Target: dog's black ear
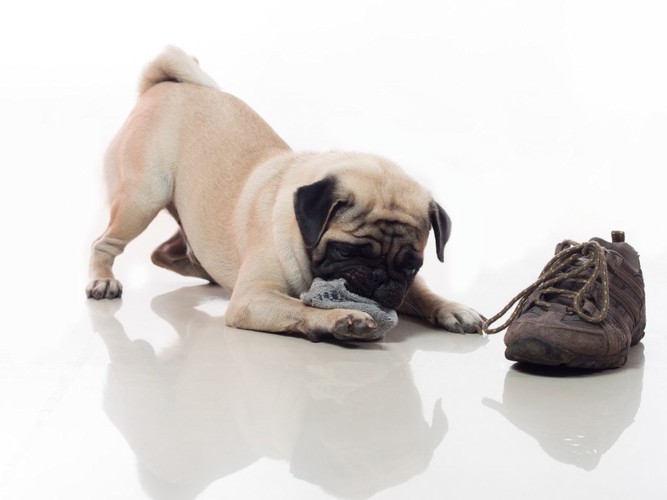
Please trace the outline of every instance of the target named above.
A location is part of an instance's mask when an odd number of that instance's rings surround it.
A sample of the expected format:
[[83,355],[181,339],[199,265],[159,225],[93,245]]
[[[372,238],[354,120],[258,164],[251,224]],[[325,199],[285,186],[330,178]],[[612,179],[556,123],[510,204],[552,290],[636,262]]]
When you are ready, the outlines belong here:
[[442,262],[444,262],[444,249],[445,245],[449,239],[451,231],[451,220],[443,208],[434,201],[432,201],[429,210],[430,222],[435,234],[437,255],[438,259]]
[[342,202],[335,197],[335,192],[336,184],[335,179],[330,176],[312,184],[298,188],[294,195],[294,208],[297,222],[299,226],[305,244],[308,249],[314,248],[320,240],[336,208]]

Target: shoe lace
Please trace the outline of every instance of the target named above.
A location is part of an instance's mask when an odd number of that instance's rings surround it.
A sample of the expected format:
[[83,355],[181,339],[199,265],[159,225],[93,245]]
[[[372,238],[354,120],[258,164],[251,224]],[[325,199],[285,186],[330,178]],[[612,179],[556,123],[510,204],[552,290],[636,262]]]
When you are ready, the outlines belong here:
[[[533,303],[545,309],[549,309],[549,302],[541,299],[546,295],[555,296],[551,301],[555,301],[562,297],[569,303],[568,312],[575,313],[583,320],[589,323],[598,324],[606,318],[609,307],[609,281],[604,250],[598,242],[590,241],[580,244],[569,240],[563,243],[564,248],[553,257],[546,265],[536,282],[526,288],[518,294],[497,314],[485,321],[482,330],[488,334],[498,333],[513,323],[523,310],[526,303],[535,291],[539,292]],[[584,305],[587,299],[591,297],[598,278],[601,284],[601,298],[598,305],[600,310],[596,313],[590,314],[584,310]],[[505,315],[513,305],[517,304],[509,319],[499,327],[491,328],[491,325]]]

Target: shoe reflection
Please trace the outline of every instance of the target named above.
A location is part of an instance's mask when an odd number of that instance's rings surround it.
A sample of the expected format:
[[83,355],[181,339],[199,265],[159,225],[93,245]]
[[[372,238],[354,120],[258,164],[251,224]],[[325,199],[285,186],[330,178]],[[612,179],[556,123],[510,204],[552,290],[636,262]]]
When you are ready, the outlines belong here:
[[[105,411],[136,454],[143,488],[155,499],[194,498],[213,482],[242,469],[265,457],[287,461],[293,476],[322,487],[328,493],[345,498],[367,498],[384,489],[403,482],[425,470],[447,431],[447,421],[439,400],[432,409],[431,424],[423,416],[420,395],[413,382],[409,363],[412,352],[409,347],[385,349],[379,344],[343,347],[324,343],[313,344],[296,338],[226,328],[223,317],[209,314],[201,307],[218,289],[204,286],[181,289],[152,299],[152,310],[170,323],[180,336],[175,346],[156,354],[151,344],[143,340],[131,340],[115,314],[121,301],[89,302],[89,311],[93,327],[103,340],[110,356],[104,399]],[[125,322],[133,337],[142,323]]]
[[603,456],[633,422],[640,405],[644,365],[643,345],[639,344],[630,350],[627,364],[622,368],[600,372],[566,371],[544,367],[527,367],[516,364],[506,374],[502,403],[486,398],[482,401],[485,405],[499,412],[518,428],[535,438],[546,453],[560,462],[574,465],[588,471],[595,469]]

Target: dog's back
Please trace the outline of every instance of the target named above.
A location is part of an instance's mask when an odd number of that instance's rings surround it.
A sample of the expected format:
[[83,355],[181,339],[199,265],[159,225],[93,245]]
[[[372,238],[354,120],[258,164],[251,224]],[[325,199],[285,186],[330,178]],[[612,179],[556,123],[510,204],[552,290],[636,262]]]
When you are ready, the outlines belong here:
[[145,183],[175,195],[179,179],[182,175],[191,176],[210,182],[222,177],[236,185],[243,182],[252,167],[252,159],[266,156],[264,152],[276,150],[283,151],[290,149],[264,120],[238,98],[219,90],[215,81],[199,67],[198,61],[177,47],[167,46],[141,73],[139,81],[139,97],[135,107],[109,146],[105,159],[106,179],[111,199],[120,188],[120,178],[125,177],[136,179],[139,175]]

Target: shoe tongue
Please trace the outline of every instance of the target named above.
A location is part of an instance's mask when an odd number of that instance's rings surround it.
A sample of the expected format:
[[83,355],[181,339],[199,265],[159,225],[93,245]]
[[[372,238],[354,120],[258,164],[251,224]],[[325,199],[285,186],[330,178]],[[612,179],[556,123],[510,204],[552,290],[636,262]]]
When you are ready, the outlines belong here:
[[570,242],[566,240],[556,245],[554,252],[554,256],[566,249],[572,246],[571,242]]
[[640,267],[639,255],[632,246],[625,242],[609,242],[597,237],[590,240],[598,243],[605,249],[616,252],[622,257],[637,271]]

